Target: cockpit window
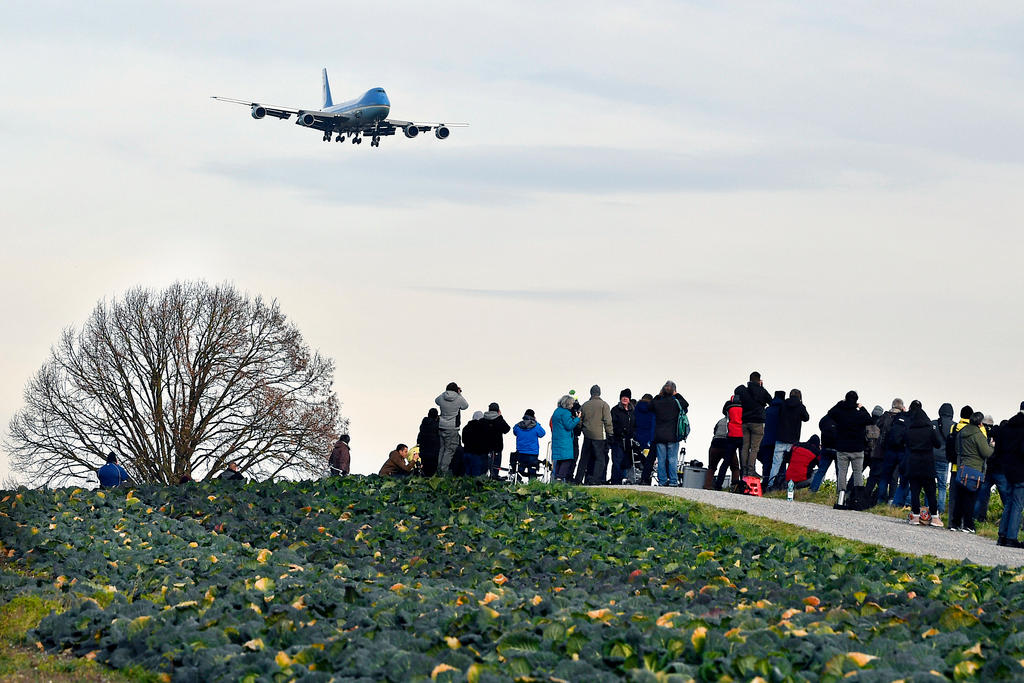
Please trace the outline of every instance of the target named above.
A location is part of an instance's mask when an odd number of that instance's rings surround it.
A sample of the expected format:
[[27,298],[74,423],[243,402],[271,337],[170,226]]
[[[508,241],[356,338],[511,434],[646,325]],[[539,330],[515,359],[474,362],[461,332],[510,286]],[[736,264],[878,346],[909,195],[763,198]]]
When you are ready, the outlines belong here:
[[376,89],[376,92],[384,94],[383,93],[385,92],[384,89],[380,88]]

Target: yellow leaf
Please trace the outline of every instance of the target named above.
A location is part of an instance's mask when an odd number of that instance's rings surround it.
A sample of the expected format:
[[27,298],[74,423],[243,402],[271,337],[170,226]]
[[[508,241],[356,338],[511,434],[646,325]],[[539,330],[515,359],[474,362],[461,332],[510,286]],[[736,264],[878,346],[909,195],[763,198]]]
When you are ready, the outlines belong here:
[[878,657],[864,653],[856,652],[847,653],[847,657],[861,668],[864,668],[867,664],[876,659],[878,659]]
[[809,596],[803,599],[803,604],[815,607],[819,606],[821,602],[819,598],[815,596]]
[[263,650],[265,646],[261,638],[257,638],[248,641],[244,643],[243,647],[250,650],[257,651]]
[[406,588],[407,587],[403,584],[399,582],[392,585],[389,590],[393,591],[394,592],[398,592]]
[[194,541],[192,542],[191,542],[187,545],[191,548],[195,548],[198,547],[198,543]]
[[261,577],[256,580],[253,585],[258,590],[265,592],[270,590],[273,588],[274,584],[273,580],[266,577]]
[[681,615],[677,611],[674,611],[663,614],[656,620],[656,626],[666,627],[670,628],[674,626],[673,621],[674,617]]
[[941,632],[933,627],[922,634],[922,638],[925,639],[937,635]]
[[431,673],[431,679],[436,680],[439,675],[445,672],[452,671],[456,671],[458,670],[454,667],[445,663],[441,663],[434,668]]
[[964,654],[972,654],[982,656],[981,642],[978,642],[972,647],[966,650],[965,650]]
[[612,614],[610,610],[606,608],[601,608],[603,609],[591,610],[586,613],[588,617],[595,620],[606,620],[611,618]]
[[710,559],[714,557],[714,552],[710,551],[703,551],[697,555],[696,559],[701,561]]
[[487,592],[482,600],[479,601],[479,604],[483,605],[487,605],[494,601],[499,599],[499,596],[491,592]]
[[706,641],[707,633],[707,628],[704,626],[700,626],[696,628],[691,636],[691,642],[695,649],[698,653],[702,652]]
[[449,648],[454,650],[460,648],[461,644],[458,638],[450,636],[446,636],[445,639],[446,643]]
[[257,561],[260,563],[266,563],[268,559],[272,553],[269,549],[261,549],[257,555]]
[[494,583],[500,586],[505,584],[509,580],[501,572],[492,579]]
[[208,498],[208,500],[212,502],[212,501],[216,500],[217,497],[214,495],[210,495],[206,498]]
[[978,662],[971,660],[965,660],[957,664],[954,669],[954,674],[957,679],[958,680],[972,676],[981,666]]
[[218,562],[218,558],[214,555],[210,555],[208,559],[208,561],[212,563],[216,563]]
[[306,608],[306,604],[304,600],[305,596],[306,595],[302,595],[292,603],[292,607],[297,610],[302,610]]
[[89,660],[95,660],[99,652],[99,650],[93,650],[95,651],[91,651],[85,655],[85,658]]
[[782,615],[782,619],[785,620],[790,619],[797,614],[801,614],[801,611],[794,608],[792,608],[785,611]]
[[536,595],[531,599],[531,603],[535,606],[541,604],[543,601],[542,597],[538,595]]
[[275,657],[275,661],[279,667],[286,668],[292,664],[293,660],[288,654],[283,651],[279,651]]

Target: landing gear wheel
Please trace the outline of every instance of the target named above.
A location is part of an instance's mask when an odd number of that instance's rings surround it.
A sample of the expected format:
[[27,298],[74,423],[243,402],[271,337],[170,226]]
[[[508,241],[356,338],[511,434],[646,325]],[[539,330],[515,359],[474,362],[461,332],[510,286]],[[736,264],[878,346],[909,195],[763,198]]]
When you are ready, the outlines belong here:
[[380,143],[380,137],[378,136],[374,136],[371,141],[371,146],[378,147],[379,147]]
[[339,134],[338,134],[335,139],[336,142],[343,142],[345,138],[344,137],[343,135]]

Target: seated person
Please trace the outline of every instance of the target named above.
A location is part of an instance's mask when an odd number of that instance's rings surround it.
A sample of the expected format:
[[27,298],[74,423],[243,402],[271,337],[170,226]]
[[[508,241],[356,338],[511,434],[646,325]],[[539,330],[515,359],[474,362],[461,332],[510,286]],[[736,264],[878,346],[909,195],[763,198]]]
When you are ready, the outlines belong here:
[[218,477],[222,480],[240,481],[244,483],[246,480],[244,476],[240,473],[237,462],[232,461],[228,464],[228,468]]
[[820,441],[818,435],[813,435],[807,442],[795,445],[791,451],[789,464],[786,470],[787,487],[789,481],[794,482],[794,488],[806,488],[810,486],[810,481],[820,457]]
[[97,474],[101,490],[105,489],[117,487],[132,481],[126,470],[117,463],[118,457],[114,452],[110,452],[107,457],[106,464],[99,468]]
[[539,439],[546,436],[546,432],[541,425],[537,423],[535,413],[532,409],[527,409],[522,420],[513,427],[513,432],[516,438],[517,450],[511,455],[510,470],[518,470],[519,474],[523,475],[531,479],[539,476],[537,471],[539,467]]
[[405,461],[409,450],[407,445],[403,444],[398,444],[395,450],[390,453],[387,460],[379,471],[379,476],[407,476],[413,471],[413,466]]

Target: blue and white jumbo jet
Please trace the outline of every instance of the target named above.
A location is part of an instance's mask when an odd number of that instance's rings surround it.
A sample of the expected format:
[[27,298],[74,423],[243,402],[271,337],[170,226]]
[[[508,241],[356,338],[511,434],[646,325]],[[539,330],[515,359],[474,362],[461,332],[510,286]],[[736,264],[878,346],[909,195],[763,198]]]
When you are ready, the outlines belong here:
[[337,104],[333,104],[326,67],[322,71],[322,108],[313,110],[278,107],[231,98],[213,96],[213,99],[250,106],[253,119],[261,119],[267,116],[285,120],[296,114],[296,124],[321,131],[325,142],[330,141],[332,134],[336,134],[335,141],[341,142],[348,138],[354,144],[361,144],[363,135],[370,136],[372,146],[379,146],[381,137],[393,135],[401,128],[406,138],[415,138],[419,133],[433,130],[436,138],[443,140],[450,136],[450,127],[461,127],[469,124],[422,123],[389,119],[390,102],[383,88],[374,88],[364,93],[361,97]]

